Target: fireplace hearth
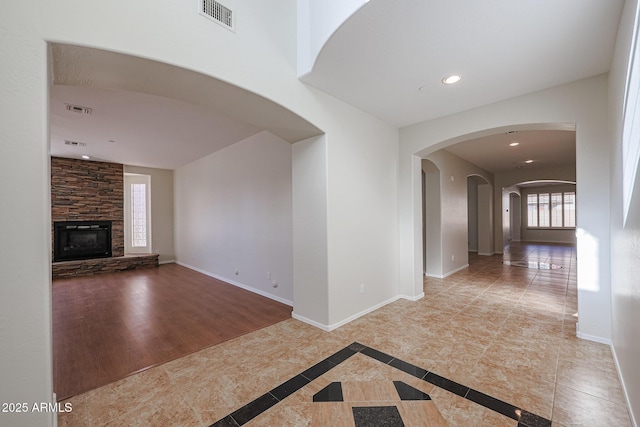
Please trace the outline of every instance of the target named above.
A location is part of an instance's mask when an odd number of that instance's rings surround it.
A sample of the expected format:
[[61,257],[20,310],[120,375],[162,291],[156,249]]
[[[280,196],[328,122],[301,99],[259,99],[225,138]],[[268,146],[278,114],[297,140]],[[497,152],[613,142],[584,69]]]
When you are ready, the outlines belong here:
[[54,262],[112,257],[112,241],[111,239],[112,227],[111,221],[65,221],[63,222],[54,222]]

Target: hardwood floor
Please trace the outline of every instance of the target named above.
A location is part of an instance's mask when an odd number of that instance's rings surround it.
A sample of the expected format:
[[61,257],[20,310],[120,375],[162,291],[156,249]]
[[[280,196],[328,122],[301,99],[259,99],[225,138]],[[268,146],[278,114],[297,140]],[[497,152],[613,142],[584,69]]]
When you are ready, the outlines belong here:
[[169,264],[154,268],[76,278],[54,280],[52,284],[54,389],[59,400],[100,387],[146,369],[273,324],[291,317],[291,307],[175,264]]

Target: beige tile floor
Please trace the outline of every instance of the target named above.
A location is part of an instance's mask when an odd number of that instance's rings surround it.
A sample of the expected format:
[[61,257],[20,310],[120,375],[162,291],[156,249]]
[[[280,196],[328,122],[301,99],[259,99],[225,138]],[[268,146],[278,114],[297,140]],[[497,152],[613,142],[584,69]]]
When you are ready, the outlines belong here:
[[[575,333],[577,302],[574,247],[522,245],[505,252],[505,259],[552,262],[564,267],[558,270],[541,270],[502,265],[502,256],[482,257],[470,255],[470,267],[444,279],[425,279],[425,297],[417,302],[399,300],[331,332],[326,332],[293,319],[269,327],[148,370],[65,401],[72,404],[74,411],[59,415],[59,426],[208,426],[341,349],[356,341],[553,421],[553,426],[631,426],[626,405],[609,346],[577,339]],[[437,411],[450,426],[516,426],[517,422],[465,399],[361,354],[356,354],[246,424],[252,426],[303,426],[320,424],[312,395],[331,381],[364,382],[369,381],[400,380],[430,395]],[[353,425],[335,420],[333,425]]]

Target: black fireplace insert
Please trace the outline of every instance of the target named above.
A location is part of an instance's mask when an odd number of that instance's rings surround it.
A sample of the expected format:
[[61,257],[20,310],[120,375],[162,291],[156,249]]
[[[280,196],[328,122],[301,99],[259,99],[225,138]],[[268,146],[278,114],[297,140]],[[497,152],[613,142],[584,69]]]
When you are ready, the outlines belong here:
[[111,221],[68,221],[64,222],[54,222],[54,262],[107,257],[112,257],[111,236]]

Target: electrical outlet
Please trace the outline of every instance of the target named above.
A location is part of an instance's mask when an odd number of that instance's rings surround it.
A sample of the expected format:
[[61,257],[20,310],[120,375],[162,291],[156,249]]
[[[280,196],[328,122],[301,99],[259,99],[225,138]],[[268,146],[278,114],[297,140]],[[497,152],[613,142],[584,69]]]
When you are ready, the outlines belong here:
[[235,269],[235,275],[239,275],[239,269]]
[[266,273],[266,277],[269,281],[271,278],[271,273],[269,272]]
[[277,288],[278,287],[278,283],[277,280],[273,280],[272,282],[272,286],[273,288]]
[[455,255],[452,254],[451,257],[451,261],[455,261]]
[[364,284],[360,284],[360,293],[362,293],[362,295],[365,291],[365,286]]

